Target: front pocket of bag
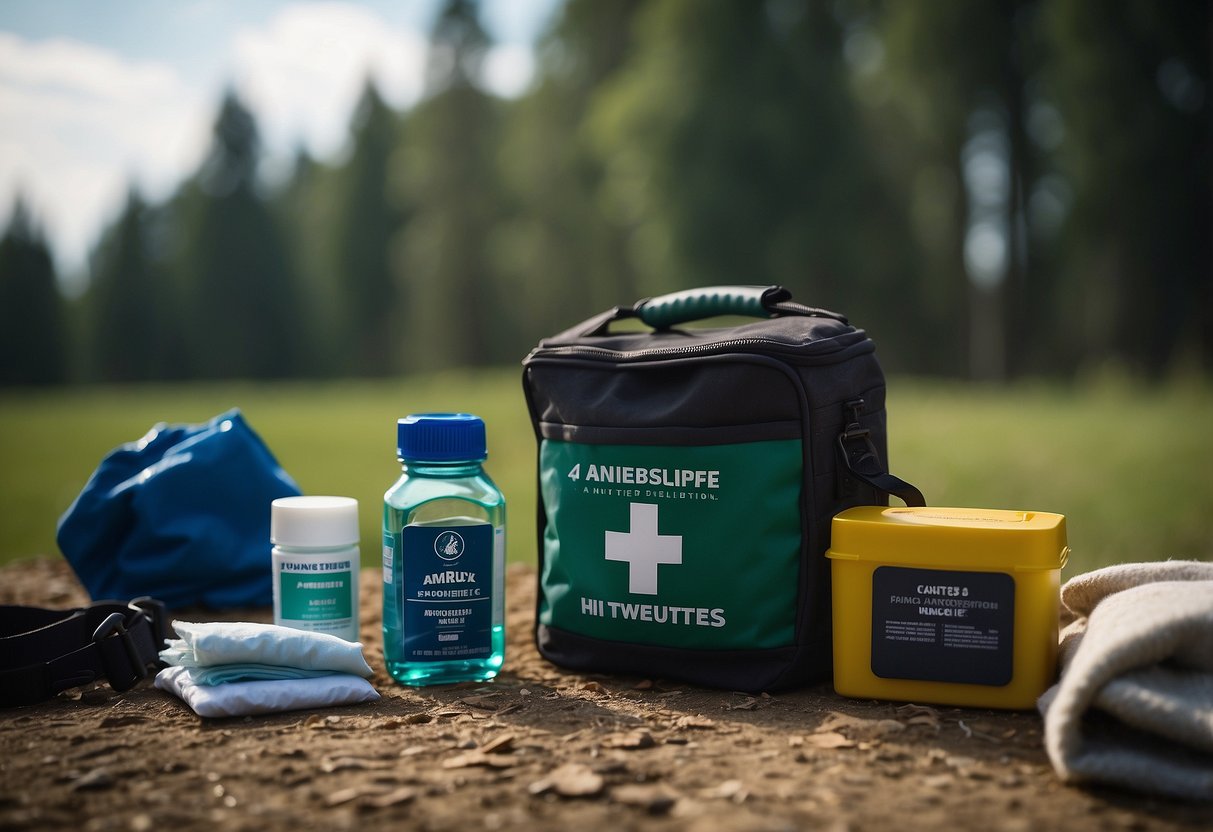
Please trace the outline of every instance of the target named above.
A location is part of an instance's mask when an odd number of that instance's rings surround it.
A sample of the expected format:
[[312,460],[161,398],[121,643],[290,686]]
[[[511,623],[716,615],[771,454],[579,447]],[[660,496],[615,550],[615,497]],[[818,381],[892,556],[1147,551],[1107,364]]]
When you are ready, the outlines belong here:
[[[762,440],[707,444],[678,444],[678,429],[647,430],[642,438],[628,431],[629,444],[611,444],[609,429],[591,431],[594,443],[552,437],[579,435],[575,427],[546,431],[540,447],[540,485],[545,514],[539,619],[542,624],[586,636],[618,642],[707,650],[747,650],[786,647],[794,644],[801,566],[804,451],[797,424],[775,428],[765,424],[750,431]],[[795,438],[765,438],[773,434],[795,434]]]

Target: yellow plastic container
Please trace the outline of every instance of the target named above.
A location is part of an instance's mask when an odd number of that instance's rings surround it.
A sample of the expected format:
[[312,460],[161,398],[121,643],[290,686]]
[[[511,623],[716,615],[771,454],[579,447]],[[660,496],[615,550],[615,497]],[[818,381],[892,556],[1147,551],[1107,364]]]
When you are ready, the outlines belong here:
[[832,574],[834,686],[844,696],[992,708],[1029,709],[1054,680],[1056,672],[1060,574],[1068,555],[1064,515],[1038,512],[926,507],[857,507],[834,516],[832,524]]

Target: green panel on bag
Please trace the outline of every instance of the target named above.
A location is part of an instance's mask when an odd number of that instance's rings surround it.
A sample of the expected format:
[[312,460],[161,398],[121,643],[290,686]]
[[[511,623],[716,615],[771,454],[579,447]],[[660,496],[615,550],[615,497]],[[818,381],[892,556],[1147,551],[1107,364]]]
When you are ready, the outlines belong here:
[[616,641],[696,649],[759,649],[789,646],[794,642],[801,540],[802,441],[785,440],[704,446],[591,445],[544,439],[540,449],[541,492],[547,517],[540,622],[582,635]]

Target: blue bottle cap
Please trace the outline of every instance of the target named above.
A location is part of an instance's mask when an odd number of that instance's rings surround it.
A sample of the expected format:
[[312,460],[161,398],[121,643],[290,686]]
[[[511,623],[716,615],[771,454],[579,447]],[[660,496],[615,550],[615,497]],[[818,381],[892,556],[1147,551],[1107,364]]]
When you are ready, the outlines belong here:
[[479,461],[487,458],[485,426],[483,420],[474,415],[465,413],[428,413],[424,414],[413,414],[398,420],[397,441],[397,459],[404,460],[439,462]]

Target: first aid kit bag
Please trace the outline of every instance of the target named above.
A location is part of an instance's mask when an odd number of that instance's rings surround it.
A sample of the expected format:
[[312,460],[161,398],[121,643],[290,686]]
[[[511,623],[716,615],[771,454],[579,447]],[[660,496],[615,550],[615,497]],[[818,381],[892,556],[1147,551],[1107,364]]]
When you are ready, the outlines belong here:
[[[782,287],[729,286],[690,290],[612,309],[539,344],[524,361],[524,387],[538,444],[538,587],[536,638],[540,653],[558,665],[578,670],[629,673],[747,691],[787,688],[831,676],[830,562],[825,557],[833,514],[853,505],[886,505],[889,492],[919,506],[923,499],[914,487],[887,473],[885,459],[885,384],[870,338],[840,315],[794,302]],[[686,326],[722,314],[752,319],[726,326]]]

